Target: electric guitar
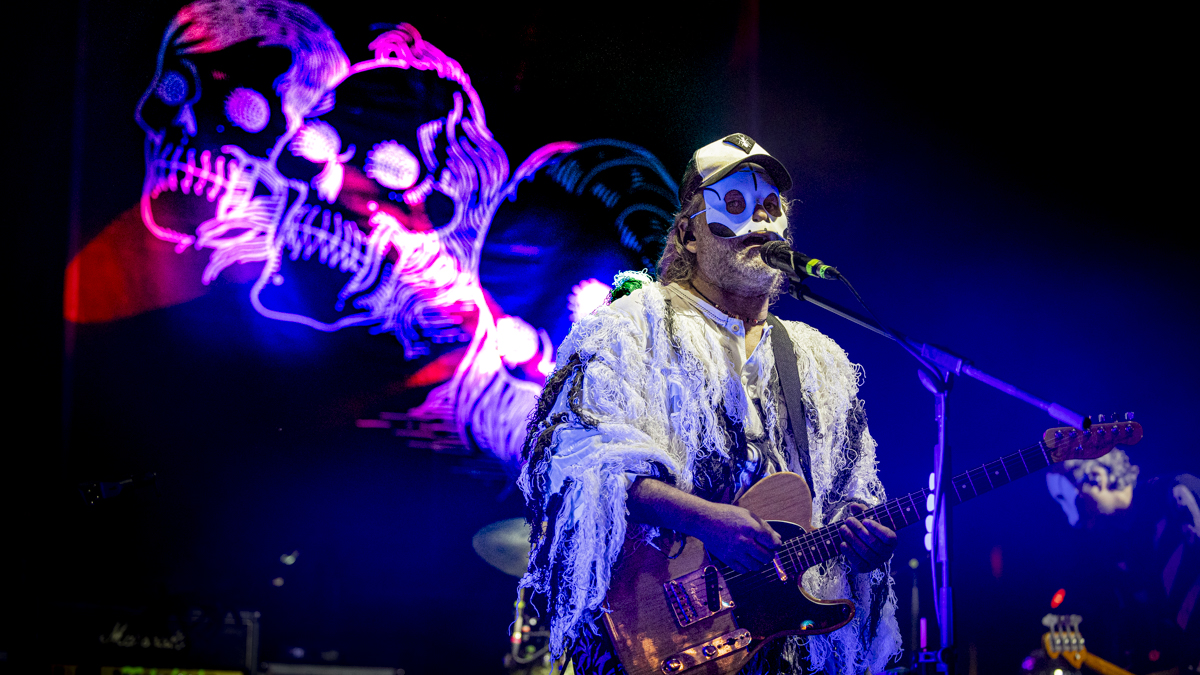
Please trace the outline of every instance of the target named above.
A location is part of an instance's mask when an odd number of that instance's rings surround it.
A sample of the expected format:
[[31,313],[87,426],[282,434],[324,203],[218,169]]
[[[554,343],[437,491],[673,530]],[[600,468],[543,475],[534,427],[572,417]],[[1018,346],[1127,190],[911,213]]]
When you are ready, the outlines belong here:
[[1054,659],[1061,655],[1075,668],[1085,665],[1103,675],[1134,675],[1128,671],[1088,652],[1085,646],[1085,641],[1078,628],[1082,618],[1078,615],[1064,615],[1046,614],[1041,623],[1051,631],[1043,635],[1043,646],[1049,658]]
[[[800,582],[805,570],[840,555],[841,535],[836,524],[811,528],[811,493],[803,478],[793,473],[776,473],[758,482],[735,502],[771,524],[784,543],[773,562],[754,572],[739,573],[707,555],[701,542],[688,536],[676,558],[643,543],[627,541],[612,575],[603,618],[620,661],[629,675],[671,674],[685,672],[708,675],[734,674],[767,642],[788,635],[813,635],[831,632],[851,621],[856,609],[850,600],[819,601],[803,589]],[[1039,444],[955,476],[945,494],[950,507],[1055,463],[1070,459],[1092,459],[1108,453],[1116,444],[1133,445],[1142,439],[1142,427],[1135,421],[1093,424],[1087,431],[1066,427],[1047,430]],[[862,516],[897,530],[924,520],[930,490],[924,489],[868,509]]]

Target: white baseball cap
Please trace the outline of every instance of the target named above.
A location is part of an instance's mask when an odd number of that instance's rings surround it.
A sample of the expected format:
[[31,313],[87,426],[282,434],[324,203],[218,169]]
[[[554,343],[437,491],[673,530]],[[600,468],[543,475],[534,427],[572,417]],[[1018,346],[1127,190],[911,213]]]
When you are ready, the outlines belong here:
[[693,195],[702,188],[710,186],[723,178],[739,166],[748,163],[759,165],[766,171],[780,192],[790,189],[793,181],[784,166],[746,134],[736,133],[702,147],[694,153],[685,170],[679,193],[681,204],[686,205]]

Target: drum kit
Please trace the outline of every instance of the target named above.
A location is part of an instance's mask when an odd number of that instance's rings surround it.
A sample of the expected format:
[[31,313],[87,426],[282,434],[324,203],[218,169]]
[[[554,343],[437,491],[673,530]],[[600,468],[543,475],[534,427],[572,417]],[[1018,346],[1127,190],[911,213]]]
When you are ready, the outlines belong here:
[[[573,675],[573,669],[565,657],[555,660],[549,652],[549,626],[530,600],[528,589],[521,588],[514,606],[514,617],[510,638],[510,652],[503,657],[506,670],[513,675]],[[530,552],[530,528],[524,518],[511,518],[486,525],[473,536],[472,545],[477,554],[486,562],[503,573],[519,578],[525,574]]]

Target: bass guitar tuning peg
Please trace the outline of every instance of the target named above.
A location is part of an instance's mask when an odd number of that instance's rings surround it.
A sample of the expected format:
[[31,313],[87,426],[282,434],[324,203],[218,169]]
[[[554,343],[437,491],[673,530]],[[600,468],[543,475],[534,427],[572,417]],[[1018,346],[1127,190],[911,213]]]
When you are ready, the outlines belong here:
[[1126,412],[1124,417],[1126,421],[1133,421],[1135,417],[1135,416],[1134,412]]

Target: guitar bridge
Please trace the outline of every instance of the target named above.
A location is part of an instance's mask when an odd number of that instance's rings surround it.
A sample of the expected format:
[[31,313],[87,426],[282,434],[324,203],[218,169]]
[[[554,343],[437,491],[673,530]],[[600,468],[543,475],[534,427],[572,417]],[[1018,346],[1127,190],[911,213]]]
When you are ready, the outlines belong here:
[[678,625],[682,628],[701,620],[732,609],[735,605],[723,578],[714,566],[710,565],[672,580],[663,585],[668,604],[672,609]]

